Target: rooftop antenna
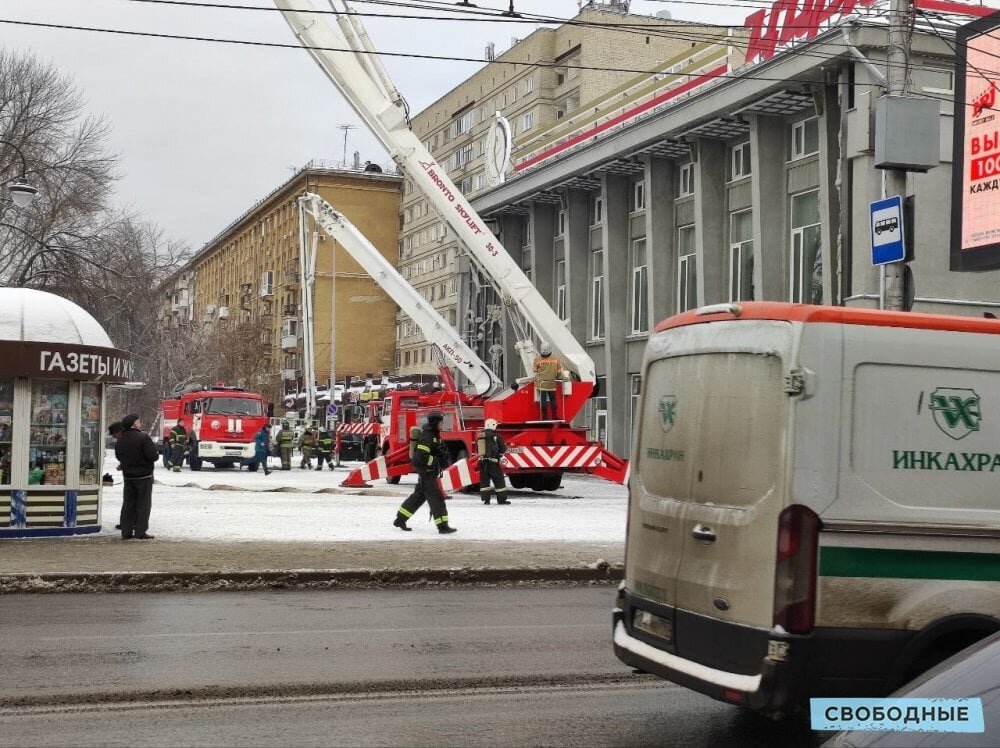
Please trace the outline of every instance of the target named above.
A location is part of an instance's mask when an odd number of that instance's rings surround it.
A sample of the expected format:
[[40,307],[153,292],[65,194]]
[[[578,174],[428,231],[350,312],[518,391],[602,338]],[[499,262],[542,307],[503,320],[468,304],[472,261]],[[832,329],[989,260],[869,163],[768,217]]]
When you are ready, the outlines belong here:
[[350,130],[358,128],[357,126],[352,124],[341,124],[336,127],[344,132],[344,140],[342,164],[345,168],[347,165],[347,150],[348,134]]

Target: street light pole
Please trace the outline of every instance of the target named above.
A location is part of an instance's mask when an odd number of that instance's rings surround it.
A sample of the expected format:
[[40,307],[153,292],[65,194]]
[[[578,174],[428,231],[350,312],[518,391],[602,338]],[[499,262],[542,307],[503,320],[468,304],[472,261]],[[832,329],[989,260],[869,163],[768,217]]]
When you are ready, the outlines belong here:
[[350,124],[341,124],[336,127],[344,132],[344,139],[343,152],[342,165],[345,169],[347,165],[346,157],[349,130],[356,129],[357,126]]
[[21,169],[19,177],[7,183],[7,189],[15,205],[19,208],[25,208],[29,206],[38,193],[38,189],[26,182],[27,168],[27,161],[21,149],[15,144],[9,141],[0,139],[0,145],[6,146],[12,149],[18,156],[21,162]]

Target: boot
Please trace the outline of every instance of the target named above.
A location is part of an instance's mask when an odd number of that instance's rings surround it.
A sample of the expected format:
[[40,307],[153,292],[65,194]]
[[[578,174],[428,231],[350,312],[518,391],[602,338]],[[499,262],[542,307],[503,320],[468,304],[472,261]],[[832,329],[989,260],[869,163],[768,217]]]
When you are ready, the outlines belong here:
[[497,504],[500,505],[508,505],[510,504],[509,500],[504,497],[498,495],[497,498]]
[[393,523],[394,526],[399,528],[404,531],[411,531],[412,529],[407,526],[406,522],[406,518],[399,514],[398,513]]
[[452,527],[446,522],[438,525],[438,530],[439,534],[449,534],[457,532],[457,529]]
[[[489,505],[490,503],[491,498],[489,494],[487,494],[481,497],[483,504],[485,505]],[[498,499],[498,504],[499,502],[499,497]]]

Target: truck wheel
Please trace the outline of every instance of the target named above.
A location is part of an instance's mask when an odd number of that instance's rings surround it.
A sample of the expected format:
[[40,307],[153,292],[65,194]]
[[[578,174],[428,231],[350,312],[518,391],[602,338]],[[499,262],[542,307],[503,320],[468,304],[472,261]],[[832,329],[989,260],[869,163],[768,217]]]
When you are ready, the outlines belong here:
[[201,470],[202,466],[202,460],[195,454],[193,452],[189,459],[189,466],[191,470],[196,472]]
[[512,487],[518,489],[522,489],[528,487],[528,476],[518,475],[508,475],[507,477]]
[[386,479],[387,483],[391,484],[392,485],[396,485],[400,483],[401,476],[394,476]]
[[533,490],[548,491],[555,491],[560,488],[562,476],[560,473],[554,473],[550,474],[545,474],[537,476],[536,483],[538,487]]
[[236,464],[232,461],[218,461],[214,463],[214,464],[217,469],[232,469]]

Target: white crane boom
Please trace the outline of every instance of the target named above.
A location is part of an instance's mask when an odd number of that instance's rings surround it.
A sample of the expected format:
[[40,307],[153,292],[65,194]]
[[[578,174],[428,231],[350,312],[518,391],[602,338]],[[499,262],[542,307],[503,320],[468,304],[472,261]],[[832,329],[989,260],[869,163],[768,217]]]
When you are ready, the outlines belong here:
[[428,343],[437,346],[451,366],[455,367],[472,385],[478,394],[487,396],[501,389],[504,384],[487,365],[465,343],[459,334],[399,273],[357,228],[341,213],[320,196],[313,193],[307,193],[298,199],[300,205],[328,235],[342,246],[389,295],[420,329]]
[[[340,0],[343,10],[338,12],[339,33],[326,23],[308,0],[273,0],[296,37],[394,160],[414,182],[456,234],[499,291],[504,304],[520,313],[536,334],[547,340],[566,368],[576,373],[582,381],[596,382],[594,362],[452,182],[447,175],[447,169],[438,164],[409,127],[404,102],[389,80],[359,20],[346,1]],[[516,343],[527,373],[531,371],[535,347],[530,339]]]

